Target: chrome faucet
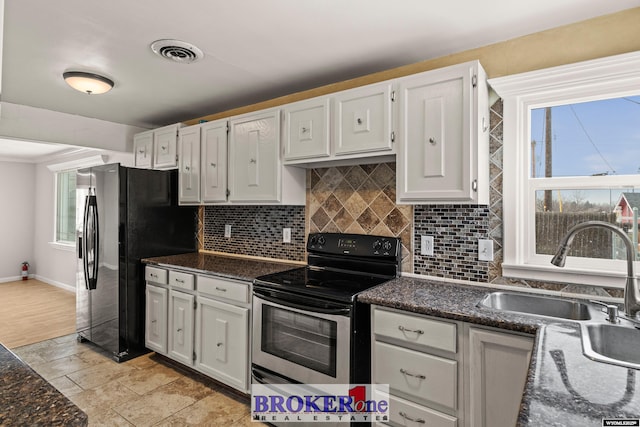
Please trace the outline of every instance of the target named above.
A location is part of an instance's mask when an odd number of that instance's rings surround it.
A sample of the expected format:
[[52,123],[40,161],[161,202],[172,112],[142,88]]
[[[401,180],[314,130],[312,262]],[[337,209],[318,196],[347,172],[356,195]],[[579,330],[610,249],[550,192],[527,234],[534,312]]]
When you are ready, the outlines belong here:
[[635,253],[632,242],[626,233],[618,227],[606,222],[600,221],[588,221],[578,224],[571,228],[561,242],[556,253],[550,263],[559,267],[564,267],[567,254],[574,237],[576,233],[587,228],[604,228],[612,231],[620,236],[625,244],[627,256],[627,274],[626,283],[624,291],[624,313],[633,319],[640,310],[640,292],[635,274],[634,262],[635,260]]

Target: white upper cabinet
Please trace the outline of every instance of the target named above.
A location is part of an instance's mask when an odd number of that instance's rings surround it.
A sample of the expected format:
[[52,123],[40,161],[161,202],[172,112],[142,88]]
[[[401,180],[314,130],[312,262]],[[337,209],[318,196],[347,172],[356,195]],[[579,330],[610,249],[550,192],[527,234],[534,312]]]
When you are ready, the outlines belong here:
[[378,83],[341,92],[334,95],[334,119],[335,125],[334,132],[336,156],[377,151],[389,151],[393,150],[392,131],[392,86],[390,82]]
[[228,200],[233,203],[278,204],[305,205],[305,179],[304,171],[297,168],[288,168],[283,166],[280,156],[280,109],[271,109],[230,119],[228,180],[229,194]]
[[178,167],[177,148],[178,130],[183,126],[179,123],[140,133],[134,136],[134,140],[135,166],[141,168],[169,169]]
[[335,164],[358,163],[364,158],[387,156],[379,161],[390,161],[395,154],[393,126],[394,119],[393,82],[383,82],[289,104],[284,106],[283,137],[284,148],[283,155],[285,164],[293,164],[305,167],[320,167],[328,162]]
[[228,125],[226,120],[202,124],[200,128],[201,154],[201,201],[205,203],[220,202],[225,202],[227,197],[227,143]]
[[397,163],[397,197],[399,203],[462,203],[487,204],[489,191],[488,152],[488,93],[485,73],[477,60],[399,79],[399,141]]
[[201,131],[200,126],[191,126],[180,129],[178,142],[179,162],[179,204],[196,204],[200,203],[200,153],[201,155],[200,139]]
[[284,119],[283,141],[284,147],[284,160],[291,160],[328,157],[330,153],[330,97],[319,97],[286,105],[283,109]]
[[153,167],[153,131],[147,131],[135,135],[133,144],[134,154],[134,165],[139,168],[144,168],[149,169]]

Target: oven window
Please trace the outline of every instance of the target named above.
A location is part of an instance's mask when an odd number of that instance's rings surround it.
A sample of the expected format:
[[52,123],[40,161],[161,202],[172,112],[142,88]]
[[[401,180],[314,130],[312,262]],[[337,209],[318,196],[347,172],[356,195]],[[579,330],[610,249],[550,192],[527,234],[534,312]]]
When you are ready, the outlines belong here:
[[261,350],[265,352],[332,377],[336,377],[336,340],[337,326],[336,322],[271,306],[264,304],[262,308],[262,329]]

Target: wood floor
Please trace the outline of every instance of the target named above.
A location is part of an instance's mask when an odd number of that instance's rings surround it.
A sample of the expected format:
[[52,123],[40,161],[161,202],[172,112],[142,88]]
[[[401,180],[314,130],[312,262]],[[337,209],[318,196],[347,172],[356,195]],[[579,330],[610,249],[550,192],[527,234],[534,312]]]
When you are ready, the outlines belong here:
[[0,283],[0,342],[7,348],[13,348],[75,333],[75,294],[70,292],[34,279],[23,281]]

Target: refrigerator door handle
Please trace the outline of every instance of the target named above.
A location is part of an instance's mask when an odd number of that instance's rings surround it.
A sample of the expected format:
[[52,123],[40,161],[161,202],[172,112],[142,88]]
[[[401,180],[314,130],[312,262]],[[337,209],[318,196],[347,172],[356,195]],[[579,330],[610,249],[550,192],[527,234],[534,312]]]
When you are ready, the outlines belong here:
[[84,221],[84,232],[83,259],[83,263],[85,275],[85,283],[87,290],[96,289],[99,261],[99,233],[98,222],[97,199],[95,195],[88,195],[86,199]]

